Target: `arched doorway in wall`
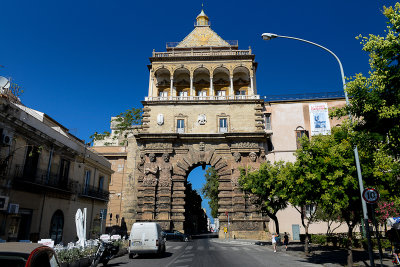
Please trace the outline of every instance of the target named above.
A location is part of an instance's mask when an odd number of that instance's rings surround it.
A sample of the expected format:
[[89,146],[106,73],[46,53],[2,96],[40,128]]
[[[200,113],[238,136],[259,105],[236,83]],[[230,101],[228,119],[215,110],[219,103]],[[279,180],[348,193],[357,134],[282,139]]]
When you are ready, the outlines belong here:
[[[202,192],[202,188],[206,185],[206,180],[205,175],[211,170],[207,170],[211,167],[209,166],[198,166],[194,168],[190,171],[185,183],[185,212],[184,214],[185,218],[184,229],[185,233],[192,234],[198,234],[207,232],[209,228],[208,222],[212,223],[213,221],[210,205],[209,206],[210,199],[205,197],[205,196]],[[218,197],[218,188],[216,188],[216,197]]]
[[54,239],[55,244],[59,244],[62,240],[63,232],[64,220],[64,216],[62,211],[61,210],[57,210],[53,215],[51,220],[50,227],[50,237],[53,241]]

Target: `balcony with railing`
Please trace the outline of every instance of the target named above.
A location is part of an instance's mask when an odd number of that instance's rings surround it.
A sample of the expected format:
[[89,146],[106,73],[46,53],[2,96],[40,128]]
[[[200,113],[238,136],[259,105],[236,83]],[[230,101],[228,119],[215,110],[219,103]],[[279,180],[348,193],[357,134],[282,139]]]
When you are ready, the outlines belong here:
[[255,100],[260,99],[260,95],[233,95],[229,96],[179,96],[149,97],[145,97],[145,101],[200,101],[221,100]]
[[[27,169],[22,165],[16,165],[14,174],[13,185],[14,187],[28,191],[34,192],[53,191],[65,193],[72,194],[72,187],[70,181],[66,178],[65,180],[57,174],[51,173],[46,170],[38,169]],[[58,170],[58,167],[54,168]]]
[[102,189],[102,188],[91,186],[85,186],[82,191],[81,196],[95,199],[104,201],[108,201],[109,197],[109,191],[105,190]]
[[208,56],[206,57],[213,56],[243,56],[252,55],[251,49],[247,50],[230,49],[226,49],[210,48],[211,49],[194,50],[196,49],[186,50],[172,50],[165,52],[157,52],[153,51],[153,55],[151,55],[155,58],[176,57],[201,57]]

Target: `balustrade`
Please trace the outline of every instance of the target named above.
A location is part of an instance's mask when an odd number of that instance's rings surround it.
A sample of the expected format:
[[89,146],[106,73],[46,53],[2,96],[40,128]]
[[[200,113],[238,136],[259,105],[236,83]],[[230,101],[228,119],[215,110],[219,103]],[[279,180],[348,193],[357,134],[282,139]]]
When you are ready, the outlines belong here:
[[145,101],[199,101],[220,100],[245,100],[260,99],[260,95],[233,95],[229,96],[178,96],[158,97],[145,97]]
[[154,52],[153,57],[185,57],[192,56],[190,57],[207,56],[230,56],[247,55],[251,55],[251,51],[249,50],[210,50],[204,51],[180,51],[160,52]]
[[[32,185],[39,186],[43,188],[56,189],[67,191],[71,191],[71,185],[68,179],[64,179],[56,173],[46,171],[48,170],[39,169],[35,169],[30,170],[26,169],[23,165],[16,165],[14,173],[14,184],[19,185],[25,185],[27,186]],[[57,165],[54,169],[58,169]]]

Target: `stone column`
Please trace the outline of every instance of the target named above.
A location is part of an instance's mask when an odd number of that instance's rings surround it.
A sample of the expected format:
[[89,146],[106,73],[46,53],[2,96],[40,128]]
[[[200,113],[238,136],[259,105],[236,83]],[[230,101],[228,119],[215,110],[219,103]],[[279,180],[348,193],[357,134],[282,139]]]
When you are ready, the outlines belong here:
[[171,77],[170,80],[170,98],[171,100],[174,95],[173,94],[173,77]]
[[251,86],[249,91],[249,95],[254,95],[254,83],[253,76],[250,77]]
[[191,99],[194,95],[195,97],[195,94],[193,86],[193,76],[190,76],[190,97]]
[[209,96],[214,96],[213,81],[213,77],[210,77],[210,83],[209,92]]
[[229,96],[234,96],[233,80],[233,76],[231,76],[230,79],[230,85]]

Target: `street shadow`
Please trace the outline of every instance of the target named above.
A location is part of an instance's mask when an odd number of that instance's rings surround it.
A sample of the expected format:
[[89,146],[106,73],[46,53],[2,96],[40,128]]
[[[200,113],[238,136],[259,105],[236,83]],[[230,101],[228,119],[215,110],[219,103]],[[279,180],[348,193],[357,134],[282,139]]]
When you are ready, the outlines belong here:
[[192,235],[191,238],[194,239],[203,239],[218,238],[218,234],[200,234],[198,235]]
[[[347,264],[347,257],[348,253],[346,249],[334,247],[324,246],[316,246],[312,245],[310,248],[310,252],[308,256],[305,255],[304,250],[304,244],[290,246],[290,243],[286,252],[287,254],[295,256],[299,256],[304,259],[301,261],[306,261],[310,263],[319,264],[323,265],[326,264],[336,264],[344,266]],[[363,263],[363,266],[369,266],[369,256],[367,252],[362,250],[352,250],[353,258],[353,263]],[[375,252],[374,255],[375,260],[379,260],[379,255]],[[384,259],[390,259],[390,255],[384,253]]]
[[135,255],[134,258],[135,260],[135,258],[140,259],[138,258],[143,259],[153,259],[168,258],[172,256],[173,254],[174,253],[166,252],[164,254],[160,256],[153,254],[149,254]]
[[255,245],[266,246],[272,245],[272,243],[270,242],[262,241],[259,241],[255,242]]
[[112,263],[110,263],[106,265],[112,267],[115,266],[121,266],[125,265],[129,263],[129,261],[123,261],[125,262]]

